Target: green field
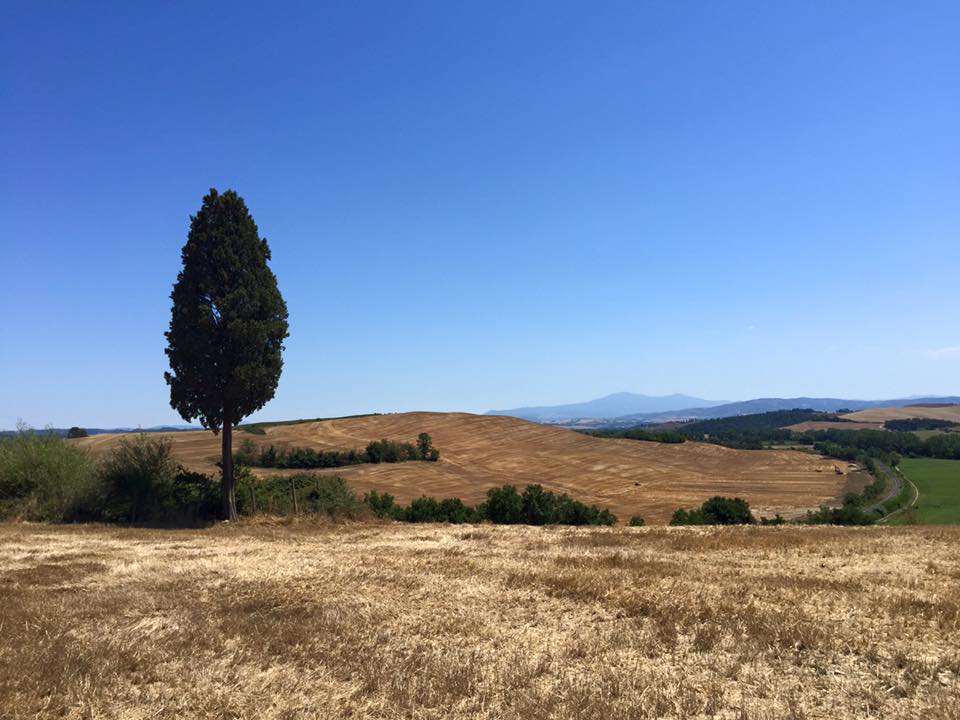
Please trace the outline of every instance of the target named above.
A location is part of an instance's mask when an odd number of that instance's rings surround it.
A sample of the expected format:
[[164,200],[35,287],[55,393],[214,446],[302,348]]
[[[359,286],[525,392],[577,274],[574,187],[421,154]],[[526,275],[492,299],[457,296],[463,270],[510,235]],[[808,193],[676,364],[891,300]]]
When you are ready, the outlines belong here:
[[901,462],[900,467],[904,475],[916,485],[919,491],[919,499],[915,513],[917,521],[922,524],[960,524],[960,461],[935,459],[906,459]]

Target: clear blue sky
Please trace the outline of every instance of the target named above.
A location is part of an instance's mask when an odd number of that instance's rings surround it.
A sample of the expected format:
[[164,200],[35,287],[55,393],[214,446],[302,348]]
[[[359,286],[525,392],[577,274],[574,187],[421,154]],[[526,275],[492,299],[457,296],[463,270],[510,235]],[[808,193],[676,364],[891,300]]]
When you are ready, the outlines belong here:
[[960,391],[960,3],[859,2],[153,3],[4,2],[0,11],[0,286],[0,428],[16,423],[104,426],[181,422],[168,403],[163,334],[188,222],[209,187],[238,190],[273,249],[273,266],[290,309],[291,328],[278,395],[258,416],[269,419],[415,409],[470,410],[575,401],[621,390],[659,394],[682,392],[718,399],[804,395],[874,398]]

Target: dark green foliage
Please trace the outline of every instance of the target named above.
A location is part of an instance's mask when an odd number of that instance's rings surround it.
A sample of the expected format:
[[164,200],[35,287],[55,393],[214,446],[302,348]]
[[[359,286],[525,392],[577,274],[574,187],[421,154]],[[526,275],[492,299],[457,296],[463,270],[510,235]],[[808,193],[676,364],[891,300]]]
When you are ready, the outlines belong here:
[[603,429],[597,430],[583,431],[587,434],[598,437],[613,438],[620,438],[647,441],[666,443],[670,444],[675,443],[677,444],[685,442],[687,438],[683,433],[670,430],[654,430],[640,427],[623,430]]
[[912,432],[904,432],[884,430],[841,430],[831,429],[806,434],[814,442],[814,449],[826,455],[850,461],[856,460],[858,456],[868,455],[887,459],[887,464],[896,465],[900,456],[913,457],[929,457],[945,459],[960,459],[960,433],[945,433],[934,435],[924,440]]
[[393,496],[371,492],[364,497],[364,503],[377,517],[388,518],[409,522],[477,523],[486,520],[496,524],[523,524],[540,525],[555,524],[578,525],[614,525],[617,518],[607,510],[583,504],[564,494],[559,495],[543,489],[541,485],[529,485],[521,495],[515,486],[506,485],[488,490],[487,501],[475,507],[470,507],[457,498],[438,500],[428,497],[419,498],[406,507],[396,505]]
[[761,517],[760,520],[760,525],[768,526],[773,525],[782,525],[786,523],[786,520],[778,512],[773,518]]
[[641,527],[645,525],[645,522],[643,517],[635,515],[630,518],[629,525],[631,527]]
[[88,437],[88,432],[84,429],[77,426],[73,426],[68,430],[67,434],[67,438],[72,439]]
[[761,449],[768,444],[779,444],[798,440],[796,434],[784,427],[807,421],[826,421],[839,422],[844,421],[835,414],[825,413],[804,409],[795,409],[786,411],[776,411],[698,421],[682,424],[676,428],[678,432],[691,439],[702,440],[738,449]]
[[396,505],[394,496],[387,493],[379,493],[375,491],[371,491],[366,493],[363,499],[363,503],[368,506],[374,515],[379,518],[397,518],[401,510],[400,506]]
[[396,515],[397,519],[409,522],[437,522],[458,524],[480,522],[482,518],[475,509],[466,505],[458,498],[449,498],[439,501],[429,497],[421,497],[402,510]]
[[288,333],[287,308],[268,264],[271,254],[243,200],[233,190],[220,194],[212,188],[197,215],[191,217],[191,228],[182,251],[183,264],[172,293],[173,305],[166,352],[172,371],[164,374],[171,391],[171,404],[185,420],[199,419],[205,428],[218,429],[226,422],[234,425],[272,399],[282,370],[282,344]]
[[431,436],[427,432],[423,432],[418,435],[417,442],[417,447],[419,455],[419,459],[424,460],[430,460],[434,461],[439,458],[439,453],[433,448]]
[[310,513],[326,515],[334,519],[358,519],[366,515],[366,507],[354,494],[341,477],[304,473],[260,479],[252,475],[248,469],[242,467],[237,470],[237,503],[240,514],[262,513],[280,515],[295,513]]
[[28,520],[60,522],[87,519],[91,508],[96,508],[99,494],[99,484],[95,464],[84,451],[60,437],[49,433],[36,433],[22,426],[19,432],[11,437],[0,439],[0,517],[16,517]]
[[178,467],[171,456],[171,442],[162,438],[151,438],[142,433],[130,439],[124,438],[115,449],[105,459],[101,468],[104,496],[102,507],[103,516],[106,520],[136,523],[161,520],[166,511],[174,506],[174,485]]
[[845,504],[840,508],[830,508],[823,506],[816,512],[808,512],[804,521],[808,524],[853,525],[869,525],[874,523],[877,518],[876,514],[868,514],[857,504]]
[[172,507],[164,513],[170,519],[185,522],[202,522],[216,519],[220,512],[220,500],[219,483],[209,476],[201,473],[190,471],[178,466],[171,495]]
[[501,487],[488,489],[487,500],[485,504],[485,516],[492,522],[498,524],[517,524],[521,522],[523,507],[523,501],[515,486],[511,485],[505,485]]
[[231,429],[248,415],[264,406],[274,395],[281,374],[283,342],[288,335],[287,308],[268,263],[271,254],[243,200],[233,190],[221,194],[212,188],[198,213],[192,217],[190,230],[181,254],[183,265],[171,294],[173,303],[166,350],[171,370],[163,375],[170,388],[170,404],[187,422],[198,418],[204,427],[217,431],[222,427],[225,434],[222,460],[224,513],[230,520],[236,517],[233,488]]
[[721,525],[754,524],[758,521],[752,514],[746,501],[740,498],[728,498],[720,496],[714,496],[703,503],[699,509],[686,510],[682,508],[675,511],[671,519],[670,525]]
[[945,430],[960,427],[960,424],[947,420],[928,418],[910,418],[908,419],[895,419],[884,422],[884,428],[888,430],[897,431]]
[[[240,449],[233,457],[236,464],[252,467],[291,469],[310,469],[342,467],[359,464],[374,463],[392,463],[412,461],[438,461],[439,453],[431,444],[429,435],[422,433],[417,445],[384,439],[369,443],[364,450],[336,451],[317,451],[310,448],[302,448],[278,449],[272,445],[258,451],[255,444],[249,438],[242,443]],[[427,444],[422,443],[425,435]]]
[[384,439],[379,441],[373,441],[368,444],[365,451],[369,463],[392,463],[418,460],[422,459],[416,445]]
[[238,430],[246,433],[263,436],[266,435],[266,430],[261,425],[253,424],[251,425],[242,425],[238,426]]

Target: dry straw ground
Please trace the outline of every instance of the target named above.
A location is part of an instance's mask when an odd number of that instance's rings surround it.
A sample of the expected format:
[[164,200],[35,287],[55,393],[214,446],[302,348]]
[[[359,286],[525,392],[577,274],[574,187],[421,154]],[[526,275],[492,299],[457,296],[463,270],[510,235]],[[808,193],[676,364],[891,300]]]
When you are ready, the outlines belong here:
[[[520,486],[536,482],[582,501],[608,508],[624,520],[637,513],[649,523],[666,523],[677,506],[694,507],[715,494],[744,497],[759,514],[795,516],[826,503],[837,503],[846,490],[860,490],[870,479],[865,475],[835,476],[833,460],[795,451],[742,451],[704,443],[671,444],[594,438],[566,429],[544,426],[510,417],[481,416],[461,413],[405,413],[399,414],[272,426],[261,436],[238,432],[234,435],[237,445],[246,440],[257,444],[344,450],[364,447],[368,441],[385,438],[410,442],[421,432],[429,432],[441,454],[440,462],[361,465],[328,471],[343,476],[357,493],[372,490],[391,492],[404,504],[424,494],[440,497],[459,497],[471,504],[482,500],[487,489],[507,482]],[[216,474],[220,440],[209,432],[166,433],[173,443],[173,451],[179,462],[199,471]],[[77,442],[97,454],[115,446],[123,435],[98,435]],[[284,471],[258,470],[259,474],[277,474]]]
[[960,529],[854,529],[786,527],[728,529],[656,528],[603,530],[358,524],[322,527],[303,522],[286,525],[250,523],[198,531],[162,531],[96,527],[0,526],[0,716],[7,718],[486,718],[492,720],[679,718],[954,718],[960,716]]

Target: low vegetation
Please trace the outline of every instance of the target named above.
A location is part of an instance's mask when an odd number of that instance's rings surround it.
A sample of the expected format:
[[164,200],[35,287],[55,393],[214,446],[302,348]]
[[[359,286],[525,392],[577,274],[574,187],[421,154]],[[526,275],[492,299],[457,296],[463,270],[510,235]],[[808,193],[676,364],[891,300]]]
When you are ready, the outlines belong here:
[[234,457],[235,464],[239,466],[288,469],[314,469],[343,467],[361,464],[394,463],[412,461],[423,461],[436,462],[440,456],[439,451],[433,447],[431,435],[422,432],[418,437],[416,443],[399,442],[385,439],[371,442],[362,450],[336,451],[318,451],[311,448],[277,448],[272,444],[260,450],[252,440],[245,440]]
[[688,439],[683,433],[670,430],[653,430],[640,427],[622,430],[616,429],[600,429],[582,431],[586,434],[597,437],[627,439],[667,443],[683,443]]
[[912,511],[914,516],[912,520],[921,524],[960,524],[960,461],[954,460],[926,459],[907,459],[900,464],[905,476],[917,486],[920,495],[917,507]]
[[[714,496],[703,503],[700,508],[692,509],[685,509],[681,508],[675,511],[670,521],[670,525],[750,525],[758,523],[757,518],[752,514],[748,502],[740,498],[730,498],[719,496]],[[763,525],[777,525],[782,524],[786,521],[778,514],[773,519],[761,518],[759,523]]]
[[371,492],[365,496],[364,501],[378,517],[410,522],[428,522],[473,523],[487,521],[497,524],[556,525],[614,525],[618,519],[610,511],[577,501],[564,494],[556,494],[536,484],[527,486],[521,494],[514,485],[506,485],[488,490],[486,501],[475,507],[470,507],[457,498],[439,499],[424,497],[415,500],[405,507],[395,503],[393,495]]
[[905,419],[893,419],[885,421],[883,425],[886,430],[910,432],[911,431],[950,430],[960,427],[960,423],[948,420],[932,418],[907,418]]
[[99,500],[100,488],[97,466],[86,453],[53,434],[36,433],[22,427],[19,434],[0,440],[0,512],[5,517],[16,516],[29,520],[65,522],[87,518],[89,508]]
[[789,443],[797,439],[797,434],[788,429],[787,426],[804,422],[817,421],[839,422],[843,420],[836,414],[803,409],[792,409],[697,421],[679,424],[675,431],[690,439],[710,442],[738,449],[761,449],[771,444]]

